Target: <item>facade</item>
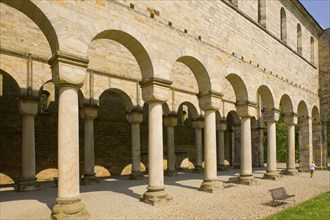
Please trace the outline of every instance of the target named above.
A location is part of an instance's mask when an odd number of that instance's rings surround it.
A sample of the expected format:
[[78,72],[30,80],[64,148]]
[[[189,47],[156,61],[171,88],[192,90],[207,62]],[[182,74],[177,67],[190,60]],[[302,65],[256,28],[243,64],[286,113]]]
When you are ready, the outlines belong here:
[[[189,159],[196,172],[205,172],[201,190],[211,192],[221,187],[217,181],[217,169],[240,168],[239,183],[251,185],[255,183],[252,167],[267,164],[265,178],[276,179],[276,124],[281,114],[287,127],[287,162],[286,175],[296,175],[296,161],[301,171],[306,171],[312,159],[320,167],[326,166],[327,148],[327,123],[329,119],[329,30],[323,30],[298,1],[232,0],[205,1],[63,0],[50,1],[34,0],[0,0],[1,26],[0,71],[0,148],[1,152],[0,169],[1,175],[16,182],[19,192],[39,189],[38,183],[49,171],[51,180],[58,173],[58,197],[52,213],[53,218],[79,217],[86,218],[88,213],[79,197],[79,184],[92,184],[98,182],[95,165],[102,166],[110,175],[130,174],[129,179],[141,179],[143,171],[147,170],[149,177],[147,190],[141,197],[141,201],[155,205],[171,199],[165,190],[163,174],[177,175],[176,170],[183,160]],[[296,143],[299,147],[299,157],[294,156]],[[266,150],[263,146],[264,132],[267,136]],[[299,136],[295,135],[295,128],[299,128]]]

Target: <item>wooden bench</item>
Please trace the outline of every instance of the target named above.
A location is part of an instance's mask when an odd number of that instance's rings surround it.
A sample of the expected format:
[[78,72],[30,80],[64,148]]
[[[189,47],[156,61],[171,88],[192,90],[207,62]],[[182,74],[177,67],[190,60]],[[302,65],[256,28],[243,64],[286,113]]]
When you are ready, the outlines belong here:
[[284,187],[280,187],[278,188],[277,188],[269,190],[269,191],[271,194],[273,201],[272,206],[276,205],[275,204],[275,201],[278,200],[282,201],[283,204],[285,199],[293,198],[294,199],[294,203],[295,205],[295,195],[291,195],[287,194],[287,193]]
[[234,182],[236,184],[238,181],[239,177],[230,177],[227,181],[223,182],[223,184],[224,188],[228,187],[233,186]]

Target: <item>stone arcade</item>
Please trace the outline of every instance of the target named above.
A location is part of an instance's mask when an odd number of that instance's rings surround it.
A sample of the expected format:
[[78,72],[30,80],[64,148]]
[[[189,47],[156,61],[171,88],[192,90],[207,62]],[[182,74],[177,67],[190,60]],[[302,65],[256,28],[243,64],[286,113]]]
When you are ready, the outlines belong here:
[[[0,0],[1,25],[0,72],[0,99],[1,145],[0,172],[2,183],[16,182],[18,191],[39,190],[38,180],[52,179],[57,173],[48,173],[52,170],[58,170],[58,198],[52,212],[52,218],[88,218],[88,212],[80,198],[80,184],[95,184],[99,183],[97,166],[113,175],[127,174],[132,181],[142,179],[144,170],[148,171],[148,186],[140,201],[154,205],[163,203],[173,198],[165,190],[164,175],[175,176],[182,160],[191,161],[195,172],[204,172],[204,180],[199,190],[211,192],[222,187],[217,180],[217,171],[235,167],[240,167],[239,183],[250,185],[255,184],[252,167],[266,167],[265,178],[276,180],[278,176],[276,164],[276,125],[280,118],[287,126],[286,174],[293,175],[297,174],[296,164],[298,160],[300,171],[307,171],[310,160],[315,160],[318,167],[326,167],[330,94],[329,63],[329,29],[323,30],[298,1],[267,0],[168,1],[107,0]],[[266,161],[263,144],[264,124],[267,135]],[[295,145],[299,142],[299,159],[295,153]],[[296,138],[295,128],[300,128]]]

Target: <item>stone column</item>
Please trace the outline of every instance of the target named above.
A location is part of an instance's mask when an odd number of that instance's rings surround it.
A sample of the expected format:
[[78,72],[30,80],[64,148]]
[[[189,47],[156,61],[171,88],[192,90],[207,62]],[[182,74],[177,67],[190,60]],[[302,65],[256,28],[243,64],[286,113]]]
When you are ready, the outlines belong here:
[[227,126],[226,121],[222,120],[221,121],[218,125],[217,123],[217,136],[218,154],[218,162],[217,167],[218,165],[218,170],[223,171],[228,170],[228,169],[225,165],[225,138],[224,133],[226,129]]
[[311,118],[306,116],[299,118],[299,129],[300,127],[299,134],[299,148],[300,152],[299,153],[300,158],[299,166],[299,170],[303,172],[308,172],[309,170],[309,164],[313,159],[312,153],[313,149],[312,142],[312,127]]
[[175,171],[176,158],[175,151],[174,132],[174,128],[177,124],[178,119],[176,114],[171,114],[164,118],[164,126],[167,127],[167,168],[166,175],[169,176],[177,176],[178,174],[176,170]]
[[296,118],[295,114],[286,114],[283,119],[284,121],[287,125],[287,134],[288,138],[287,145],[287,158],[286,169],[284,172],[284,174],[293,176],[298,174],[298,172],[295,167],[295,125],[297,122],[297,116]]
[[38,112],[38,102],[30,98],[21,98],[19,101],[19,111],[22,116],[22,176],[17,184],[17,188],[18,192],[40,190],[40,185],[36,180],[35,171],[36,173],[35,164],[35,132],[34,117]]
[[250,184],[251,180],[253,180],[252,167],[252,157],[251,128],[251,124],[250,117],[242,117],[241,120],[241,161],[240,182],[244,184]]
[[313,159],[317,167],[318,168],[322,169],[322,148],[321,124],[320,121],[316,120],[318,121],[313,120],[312,126],[313,146]]
[[155,78],[147,78],[141,82],[142,92],[143,99],[148,103],[149,107],[148,112],[149,112],[148,129],[149,134],[148,137],[148,170],[149,178],[147,190],[140,198],[140,200],[146,203],[153,205],[157,205],[165,202],[172,199],[165,191],[164,181],[163,160],[163,135],[162,108],[162,104],[168,99],[170,90],[169,87],[171,82],[161,79],[153,77]]
[[193,172],[198,173],[202,173],[203,171],[202,164],[203,160],[202,147],[202,129],[204,128],[204,124],[203,117],[192,122],[192,126],[195,130],[195,168],[193,171]]
[[94,159],[94,120],[97,116],[97,112],[98,110],[97,106],[84,106],[80,111],[80,115],[83,120],[84,118],[84,171],[83,176],[81,180],[81,184],[84,185],[90,185],[95,184],[100,182],[98,178],[95,176]]
[[203,191],[212,193],[214,190],[224,187],[217,179],[217,155],[216,150],[217,152],[216,133],[216,110],[220,109],[221,103],[221,98],[222,94],[217,93],[213,91],[209,91],[208,94],[203,95],[199,95],[199,104],[200,108],[204,111],[204,127],[205,125],[204,132],[204,180],[200,187],[200,190]]
[[59,88],[58,107],[58,195],[55,206],[54,206],[51,214],[53,219],[87,219],[89,215],[85,207],[80,198],[80,192],[79,153],[79,119],[78,90],[84,83],[86,76],[86,70],[88,62],[86,58],[77,56],[63,51],[57,51],[52,57],[49,62],[52,68],[53,82]]
[[131,143],[132,163],[132,172],[129,177],[130,180],[141,180],[143,179],[143,175],[140,170],[141,157],[140,150],[140,123],[142,123],[143,119],[143,110],[137,109],[133,110],[127,114],[127,119],[128,121],[131,125]]
[[277,177],[279,177],[279,175],[277,171],[276,154],[276,121],[266,121],[267,125],[267,167],[266,172],[263,178],[266,179],[271,179],[276,180]]
[[237,104],[236,109],[241,118],[241,149],[240,174],[239,181],[241,184],[252,185],[256,184],[256,181],[253,176],[252,167],[252,149],[251,126],[251,119],[252,113],[253,111],[254,113],[256,104],[248,102],[247,104]]

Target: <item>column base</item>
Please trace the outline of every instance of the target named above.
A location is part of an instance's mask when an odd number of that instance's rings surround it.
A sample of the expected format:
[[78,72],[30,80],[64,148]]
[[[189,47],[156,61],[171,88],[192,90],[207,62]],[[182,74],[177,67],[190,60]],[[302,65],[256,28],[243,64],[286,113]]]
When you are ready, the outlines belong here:
[[100,182],[100,180],[95,176],[95,172],[94,174],[84,174],[84,175],[81,179],[81,180],[80,184],[83,185],[90,185],[99,184]]
[[255,179],[254,178],[252,174],[250,175],[241,175],[240,173],[239,180],[239,184],[246,185],[250,186],[257,185],[257,180]]
[[159,205],[164,204],[173,199],[172,197],[167,194],[164,190],[166,188],[162,187],[147,187],[148,192],[147,190],[143,195],[140,196],[140,201],[155,206]]
[[39,190],[40,190],[40,186],[38,182],[35,180],[38,178],[21,178],[17,184],[16,188],[18,192],[34,191]]
[[202,184],[201,185],[199,190],[202,191],[210,193],[212,193],[215,191],[213,190],[218,190],[223,188],[223,183],[216,180],[204,180]]
[[218,171],[228,171],[228,166],[224,165],[218,165],[217,168]]
[[277,180],[280,176],[281,178],[281,176],[278,172],[274,171],[271,171],[267,172],[264,174],[263,179]]
[[132,172],[129,176],[129,180],[142,180],[144,176],[143,175],[141,172]]
[[204,168],[201,166],[197,166],[193,169],[193,173],[203,173],[204,172]]
[[285,169],[287,170],[282,170],[281,174],[283,175],[287,175],[294,176],[298,175],[298,170],[294,169]]
[[165,173],[166,177],[167,176],[173,177],[178,176],[178,172],[175,170],[167,170]]
[[66,199],[58,198],[57,197],[55,206],[54,206],[51,214],[51,218],[54,220],[63,219],[88,219],[89,215],[89,214],[86,209],[80,198],[76,198]]

